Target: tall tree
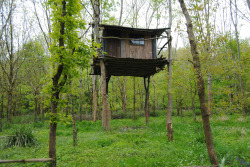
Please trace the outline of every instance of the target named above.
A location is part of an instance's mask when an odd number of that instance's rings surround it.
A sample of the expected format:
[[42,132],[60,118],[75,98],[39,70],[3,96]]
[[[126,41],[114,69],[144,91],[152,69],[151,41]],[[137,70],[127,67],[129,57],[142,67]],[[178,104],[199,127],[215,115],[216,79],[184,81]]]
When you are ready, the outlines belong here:
[[193,64],[196,76],[197,82],[197,87],[200,103],[201,113],[203,122],[203,126],[204,130],[208,153],[211,161],[214,165],[219,165],[219,163],[214,147],[211,129],[210,125],[209,116],[207,110],[205,94],[205,86],[203,77],[201,71],[201,66],[199,58],[199,53],[197,49],[197,46],[194,33],[193,30],[193,25],[189,14],[185,4],[184,0],[179,0],[180,5],[183,13],[185,17],[187,24],[187,31],[190,45],[191,49],[191,53],[193,57]]
[[169,60],[168,69],[168,105],[166,121],[166,126],[168,134],[168,137],[169,141],[173,141],[173,134],[172,119],[171,117],[172,115],[173,99],[171,90],[172,86],[172,38],[171,34],[172,18],[172,4],[171,0],[168,1],[169,7],[169,20],[168,27],[170,28],[168,32],[168,41],[169,39],[168,48],[168,62]]
[[[52,43],[49,49],[52,55],[53,72],[52,81],[51,103],[50,124],[49,147],[49,157],[56,160],[56,131],[58,119],[57,113],[59,101],[59,96],[66,83],[70,73],[73,74],[74,66],[87,63],[87,57],[86,47],[83,42],[80,41],[77,30],[79,28],[85,28],[85,23],[82,19],[80,13],[81,7],[80,0],[59,0],[57,1],[49,1],[49,4],[52,10],[52,20],[53,20],[51,37],[52,39]],[[56,166],[56,161],[53,161],[52,166]]]
[[[236,0],[234,1],[235,11],[235,16],[233,16],[232,8],[232,4],[233,4],[232,0],[230,0],[230,9],[231,19],[234,26],[235,32],[235,38],[237,43],[237,47],[238,63],[237,63],[239,66],[239,72],[238,72],[240,88],[241,96],[242,96],[241,99],[245,98],[244,97],[244,91],[242,77],[242,73],[241,75],[242,69],[241,61],[240,44],[239,40],[238,23],[238,10]],[[245,103],[247,102],[244,102],[243,110],[246,115],[246,111],[245,107],[246,105]]]

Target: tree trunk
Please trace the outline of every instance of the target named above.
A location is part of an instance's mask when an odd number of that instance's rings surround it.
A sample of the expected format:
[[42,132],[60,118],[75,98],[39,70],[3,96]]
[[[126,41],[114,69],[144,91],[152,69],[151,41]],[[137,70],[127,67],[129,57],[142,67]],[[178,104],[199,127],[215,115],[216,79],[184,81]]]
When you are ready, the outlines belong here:
[[[197,91],[196,87],[195,89],[194,94],[192,97],[192,103],[193,115],[194,121],[196,121],[196,117],[195,108],[195,98]],[[195,86],[196,86],[196,85],[195,84]]]
[[208,92],[208,114],[211,115],[212,115],[212,111],[211,107],[212,103],[212,76],[210,72],[208,72],[208,84],[207,88]]
[[10,123],[11,121],[12,106],[12,91],[8,91],[7,94],[8,105],[7,110],[7,122]]
[[110,129],[110,114],[108,108],[108,102],[107,85],[108,85],[107,80],[105,64],[104,64],[103,60],[100,60],[101,76],[101,89],[103,104],[103,120],[102,118],[103,122],[103,125],[105,130],[109,131]]
[[[67,79],[67,75],[65,74],[60,83],[59,81],[61,77],[62,73],[64,69],[64,65],[62,61],[63,56],[61,54],[60,57],[60,62],[58,66],[57,65],[57,70],[55,74],[54,74],[52,78],[53,82],[51,101],[51,107],[50,126],[49,145],[49,158],[53,158],[55,160],[51,163],[51,167],[55,167],[56,165],[56,138],[57,118],[57,110],[59,98],[59,95],[62,88],[65,84]],[[62,48],[64,47],[64,41],[63,34],[64,36],[65,23],[64,21],[60,21],[60,32],[59,43],[59,47]],[[66,1],[64,0],[62,2],[62,17],[65,17],[66,13]]]
[[93,117],[93,122],[96,122],[97,114],[97,104],[96,89],[96,76],[94,75],[92,75],[92,87],[93,101],[94,112]]
[[55,167],[56,165],[56,136],[57,120],[57,108],[59,97],[59,92],[54,92],[51,98],[51,110],[50,125],[49,142],[49,158],[53,158],[55,160],[51,162],[51,167]]
[[172,118],[172,113],[173,101],[171,89],[172,89],[172,39],[171,34],[172,16],[172,5],[171,0],[169,0],[169,22],[168,27],[170,28],[168,32],[168,41],[169,39],[168,48],[168,62],[169,60],[168,69],[168,78],[169,76],[168,83],[168,106],[166,118],[166,126],[168,135],[168,139],[169,141],[173,141],[173,135]]
[[146,78],[144,78],[144,85],[146,94],[145,97],[145,113],[146,123],[148,126],[149,122],[149,114],[150,116],[149,111],[149,91],[150,79],[150,75],[147,80],[147,84],[146,82]]
[[198,54],[195,38],[193,31],[193,25],[189,14],[185,5],[184,0],[179,0],[180,5],[182,9],[182,11],[186,19],[187,24],[187,31],[191,48],[191,53],[193,57],[193,64],[196,76],[197,82],[198,96],[199,94],[201,112],[203,123],[203,125],[205,136],[209,157],[211,161],[214,165],[219,165],[219,162],[215,151],[213,142],[211,129],[209,120],[209,116],[207,112],[207,109],[205,95],[205,86],[203,76],[202,78],[201,67],[199,57],[199,52]]
[[[100,4],[99,0],[96,0],[92,1],[93,10],[94,20],[94,28],[93,37],[95,41],[95,42],[99,44],[100,43],[99,32],[100,13]],[[94,113],[93,123],[94,122],[96,122],[97,112],[98,106],[97,102],[98,104],[96,97],[96,76],[93,75],[92,77],[92,81],[93,97]],[[100,47],[96,49],[98,56],[99,58],[101,55]]]
[[38,96],[37,89],[34,94],[34,101],[35,105],[34,118],[34,122],[37,122],[37,116],[39,111],[38,104]]
[[153,102],[153,113],[155,117],[156,115],[156,102],[155,89],[155,81],[153,84],[154,95]]
[[121,7],[119,21],[119,25],[118,23],[119,27],[121,24],[123,11],[123,0],[121,0]]
[[247,4],[250,11],[250,0],[247,0]]
[[242,100],[243,98],[243,106],[242,105],[243,114],[246,115],[246,109],[247,103],[245,99],[244,98],[244,91],[242,78],[241,71],[242,73],[241,58],[240,49],[239,40],[238,27],[237,29],[238,21],[238,17],[237,10],[238,12],[236,0],[235,1],[234,5],[236,9],[235,10],[235,19],[233,18],[232,9],[233,11],[232,6],[232,0],[230,0],[230,9],[231,17],[235,30],[235,37],[237,44],[238,61],[239,69],[240,71],[238,72],[240,87],[241,93],[241,97],[242,99],[239,100]]
[[121,82],[120,78],[119,76],[119,87],[121,95],[122,105],[122,110],[125,114],[126,117],[127,115],[127,104],[126,89],[126,81],[124,77],[123,78]]
[[132,93],[134,93],[133,102],[133,123],[135,120],[135,109],[136,99],[135,92],[136,94],[135,83],[135,78],[134,76],[133,83],[133,88],[134,92]]
[[4,100],[4,96],[2,91],[1,99],[1,103],[0,114],[0,132],[2,132],[2,121],[3,115],[4,105],[3,107],[4,103],[3,105]]
[[44,122],[44,96],[42,96],[41,103],[41,109],[40,107],[41,111],[41,120],[43,124]]
[[[72,117],[73,123],[72,121],[73,135],[73,146],[77,146],[77,135],[76,120],[76,113],[74,109],[74,105],[73,98],[72,94],[70,94],[71,104],[71,111]],[[71,81],[70,84],[71,86]]]

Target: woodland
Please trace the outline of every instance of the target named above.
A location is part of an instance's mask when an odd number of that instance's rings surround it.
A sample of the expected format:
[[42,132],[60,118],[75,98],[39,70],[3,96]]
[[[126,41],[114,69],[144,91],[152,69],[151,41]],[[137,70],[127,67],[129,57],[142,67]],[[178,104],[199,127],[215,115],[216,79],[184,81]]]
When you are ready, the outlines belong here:
[[[250,167],[250,161],[250,100],[249,96],[250,56],[250,0],[245,0],[0,0],[0,7],[0,148],[0,166],[122,166],[211,166],[215,167],[234,166]],[[148,88],[149,94],[145,94],[145,81],[143,77],[123,76],[111,76],[108,86],[108,93],[102,83],[102,76],[92,75],[92,69],[93,57],[103,56],[100,32],[98,27],[102,24],[146,29],[169,28],[163,35],[167,38],[157,40],[157,47],[158,57],[165,58],[170,62],[164,69],[151,76]]]

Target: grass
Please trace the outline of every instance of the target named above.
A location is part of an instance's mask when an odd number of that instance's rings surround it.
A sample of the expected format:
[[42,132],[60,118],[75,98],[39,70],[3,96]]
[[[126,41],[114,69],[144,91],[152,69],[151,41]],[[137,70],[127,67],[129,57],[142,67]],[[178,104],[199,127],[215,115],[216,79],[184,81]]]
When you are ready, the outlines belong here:
[[[105,166],[109,167],[118,166],[167,166],[171,167],[178,166],[192,166],[196,165],[205,166],[211,165],[208,157],[202,124],[200,116],[197,117],[197,122],[193,121],[192,117],[187,114],[183,117],[173,116],[174,142],[168,142],[164,116],[151,117],[149,126],[145,126],[145,118],[139,118],[134,122],[130,119],[116,119],[111,121],[112,130],[109,132],[103,131],[100,120],[95,123],[88,121],[77,122],[78,134],[78,146],[74,148],[72,138],[72,127],[68,125],[58,124],[57,133],[57,166]],[[219,161],[224,163],[224,166],[250,166],[250,142],[249,138],[250,124],[249,116],[243,117],[236,115],[226,115],[227,119],[214,115],[211,121],[211,125],[213,133],[215,147]],[[0,160],[15,159],[48,158],[49,123],[45,122],[44,124],[38,123],[33,124],[33,133],[37,140],[38,145],[31,147],[14,147],[2,149],[0,153]],[[5,166],[48,166],[48,163],[28,163],[26,164],[5,164]],[[21,125],[17,124],[12,124],[7,126],[1,134],[1,136],[9,135],[12,130]],[[0,139],[0,144],[2,148],[3,139]],[[32,125],[27,123],[26,126]]]

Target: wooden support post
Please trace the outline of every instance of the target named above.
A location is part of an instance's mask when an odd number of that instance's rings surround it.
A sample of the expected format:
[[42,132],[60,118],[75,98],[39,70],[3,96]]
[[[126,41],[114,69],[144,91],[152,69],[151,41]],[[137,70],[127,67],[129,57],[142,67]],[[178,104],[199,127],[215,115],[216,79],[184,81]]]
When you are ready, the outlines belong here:
[[148,79],[146,84],[146,77],[144,77],[144,85],[146,93],[145,98],[145,112],[146,124],[149,124],[149,90],[150,80],[150,76],[147,77]]
[[135,91],[136,91],[135,88],[135,78],[134,76],[133,85],[134,92],[133,105],[133,123],[135,120],[135,102],[136,104]]
[[107,92],[108,88],[107,90],[108,85],[107,81],[109,81],[106,76],[107,74],[104,62],[103,60],[100,60],[101,76],[101,90],[103,101],[103,115],[102,113],[103,118],[102,118],[104,129],[109,131],[110,129],[110,114],[108,108],[108,96]]
[[97,76],[96,75],[92,75],[92,92],[93,102],[94,110],[93,114],[94,112],[93,117],[93,122],[96,122],[97,114],[97,101],[96,86],[96,78]]

